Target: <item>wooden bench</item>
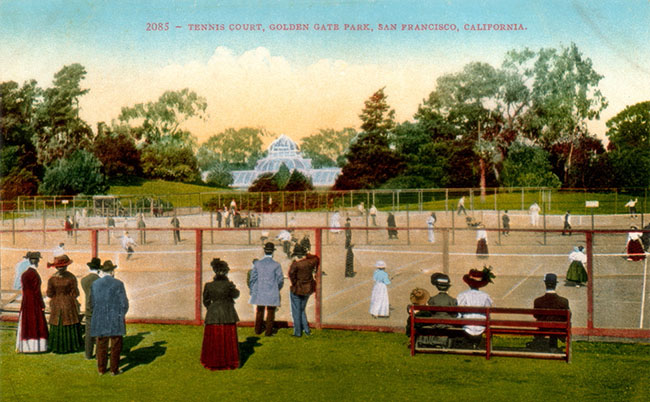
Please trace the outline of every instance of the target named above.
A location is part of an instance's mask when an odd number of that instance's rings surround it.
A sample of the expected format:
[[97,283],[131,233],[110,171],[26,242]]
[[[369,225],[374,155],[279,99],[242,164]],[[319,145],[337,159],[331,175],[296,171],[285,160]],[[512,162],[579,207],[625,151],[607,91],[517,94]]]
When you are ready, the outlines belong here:
[[[571,310],[481,307],[445,307],[414,305],[409,305],[410,321],[410,341],[411,355],[418,353],[451,353],[473,355],[483,355],[488,359],[493,356],[507,356],[562,360],[570,363],[571,347]],[[418,344],[418,337],[430,335],[464,337],[464,332],[461,328],[465,325],[476,325],[485,327],[485,348],[458,348],[449,344],[445,347],[423,347]],[[530,337],[539,336],[554,336],[566,338],[564,349],[554,350],[539,350],[527,348],[493,348],[493,335],[509,335]],[[417,316],[417,312],[428,312],[432,314],[438,312],[446,312],[456,314],[460,317],[464,314],[481,314],[486,318],[442,318]],[[555,316],[557,321],[537,321],[533,315]],[[436,326],[448,326],[448,328],[436,328]]]

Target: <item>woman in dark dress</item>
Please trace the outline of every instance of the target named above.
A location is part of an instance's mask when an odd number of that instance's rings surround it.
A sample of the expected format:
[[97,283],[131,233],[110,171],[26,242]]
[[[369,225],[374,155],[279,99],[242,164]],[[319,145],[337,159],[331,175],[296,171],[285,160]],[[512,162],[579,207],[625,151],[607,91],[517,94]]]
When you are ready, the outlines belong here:
[[77,300],[79,293],[78,285],[76,277],[66,269],[72,262],[66,254],[54,258],[54,263],[48,263],[48,268],[55,267],[58,271],[48,280],[47,295],[50,299],[50,326],[48,343],[51,351],[55,353],[68,353],[80,351],[83,347],[84,343],[81,333],[81,326],[79,318],[79,304]]
[[240,320],[234,307],[234,300],[239,296],[240,292],[227,276],[229,270],[228,263],[215,257],[211,263],[215,276],[213,281],[206,283],[203,293],[203,303],[207,310],[205,321],[204,335],[201,354],[201,362],[204,367],[213,370],[235,369],[239,367],[239,360],[237,330],[236,323]]
[[45,306],[41,292],[41,279],[36,268],[41,257],[40,252],[28,252],[26,256],[30,263],[29,268],[21,275],[22,294],[22,298],[17,332],[16,345],[16,351],[19,353],[39,353],[47,351],[48,330],[46,318],[44,312]]

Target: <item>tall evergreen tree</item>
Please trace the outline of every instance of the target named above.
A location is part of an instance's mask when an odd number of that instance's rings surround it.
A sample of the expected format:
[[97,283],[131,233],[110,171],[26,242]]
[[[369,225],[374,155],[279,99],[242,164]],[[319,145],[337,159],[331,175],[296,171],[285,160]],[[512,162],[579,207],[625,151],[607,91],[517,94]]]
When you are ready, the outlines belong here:
[[347,162],[343,167],[341,175],[337,178],[334,189],[343,189],[376,188],[390,179],[397,176],[405,167],[401,157],[390,147],[390,138],[392,131],[395,127],[394,110],[390,108],[382,87],[368,99],[362,112],[359,116],[362,122],[361,128],[363,131],[358,135],[356,140],[350,147],[346,155]]

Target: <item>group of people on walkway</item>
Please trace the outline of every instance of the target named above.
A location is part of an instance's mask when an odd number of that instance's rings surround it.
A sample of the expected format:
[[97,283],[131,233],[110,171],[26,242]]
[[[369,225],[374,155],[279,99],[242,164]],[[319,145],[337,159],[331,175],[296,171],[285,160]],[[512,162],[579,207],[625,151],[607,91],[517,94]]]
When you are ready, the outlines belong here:
[[28,261],[28,266],[20,275],[22,296],[16,340],[16,352],[21,353],[41,353],[50,352],[59,354],[74,353],[84,349],[86,358],[92,358],[93,342],[96,341],[97,349],[96,353],[99,373],[103,374],[107,372],[108,343],[111,342],[111,359],[110,370],[113,375],[119,374],[119,362],[122,342],[122,338],[125,334],[125,316],[128,309],[128,301],[123,283],[112,276],[117,267],[109,259],[102,264],[98,258],[94,258],[87,264],[91,272],[81,280],[86,297],[85,312],[85,340],[82,333],[80,306],[77,299],[80,294],[77,279],[67,268],[74,262],[65,254],[55,256],[53,262],[47,263],[47,267],[57,269],[48,280],[46,295],[49,299],[49,329],[45,315],[46,306],[41,291],[41,278],[37,270],[41,256],[40,252],[29,251],[23,258]]

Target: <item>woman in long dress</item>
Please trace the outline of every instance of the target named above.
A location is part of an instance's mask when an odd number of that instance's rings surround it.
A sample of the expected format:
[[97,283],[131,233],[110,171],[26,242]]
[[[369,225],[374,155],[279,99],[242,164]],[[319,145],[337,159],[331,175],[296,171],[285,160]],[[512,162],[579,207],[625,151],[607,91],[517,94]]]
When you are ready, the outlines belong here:
[[215,276],[213,281],[206,283],[203,293],[203,304],[207,309],[200,361],[205,368],[212,370],[220,370],[237,369],[239,365],[239,360],[237,330],[236,324],[239,320],[234,304],[240,293],[232,281],[228,279],[229,266],[225,261],[215,258],[211,263]]
[[[629,261],[640,261],[646,259],[645,255],[643,245],[641,241],[642,233],[640,232],[629,232],[627,237],[626,250],[628,256],[627,259]],[[637,226],[631,226],[631,229],[638,230]]]
[[373,279],[375,283],[372,290],[370,305],[370,309],[369,311],[373,318],[382,317],[389,317],[389,300],[387,286],[391,284],[390,278],[389,277],[385,270],[386,266],[384,261],[378,260],[375,265],[376,269],[373,275]]
[[426,222],[428,227],[428,240],[430,243],[434,243],[435,239],[434,226],[436,222],[436,216],[435,212],[432,212],[430,216],[428,217]]
[[339,212],[335,212],[330,218],[330,220],[329,225],[331,229],[330,230],[331,233],[340,233],[341,231],[340,216]]
[[476,234],[477,244],[476,253],[478,258],[488,258],[488,254],[487,235],[484,225],[480,224]]
[[79,293],[78,285],[76,277],[71,273],[67,271],[67,268],[72,262],[66,254],[55,258],[53,263],[48,263],[48,268],[55,267],[58,271],[48,280],[47,295],[50,299],[50,315],[49,346],[51,351],[55,353],[70,353],[82,350],[84,345],[84,340],[81,334],[81,326],[79,318],[79,304],[77,300]]
[[36,268],[41,257],[39,252],[28,252],[26,256],[30,264],[22,275],[20,279],[22,287],[22,299],[17,330],[16,345],[16,351],[19,353],[38,353],[47,351],[48,330],[47,323],[44,312],[45,306],[41,291],[41,279]]
[[588,274],[584,267],[587,261],[586,255],[582,246],[578,246],[580,247],[575,247],[569,255],[568,258],[570,262],[569,268],[566,275],[567,286],[575,286],[577,287],[585,285],[588,279]]

